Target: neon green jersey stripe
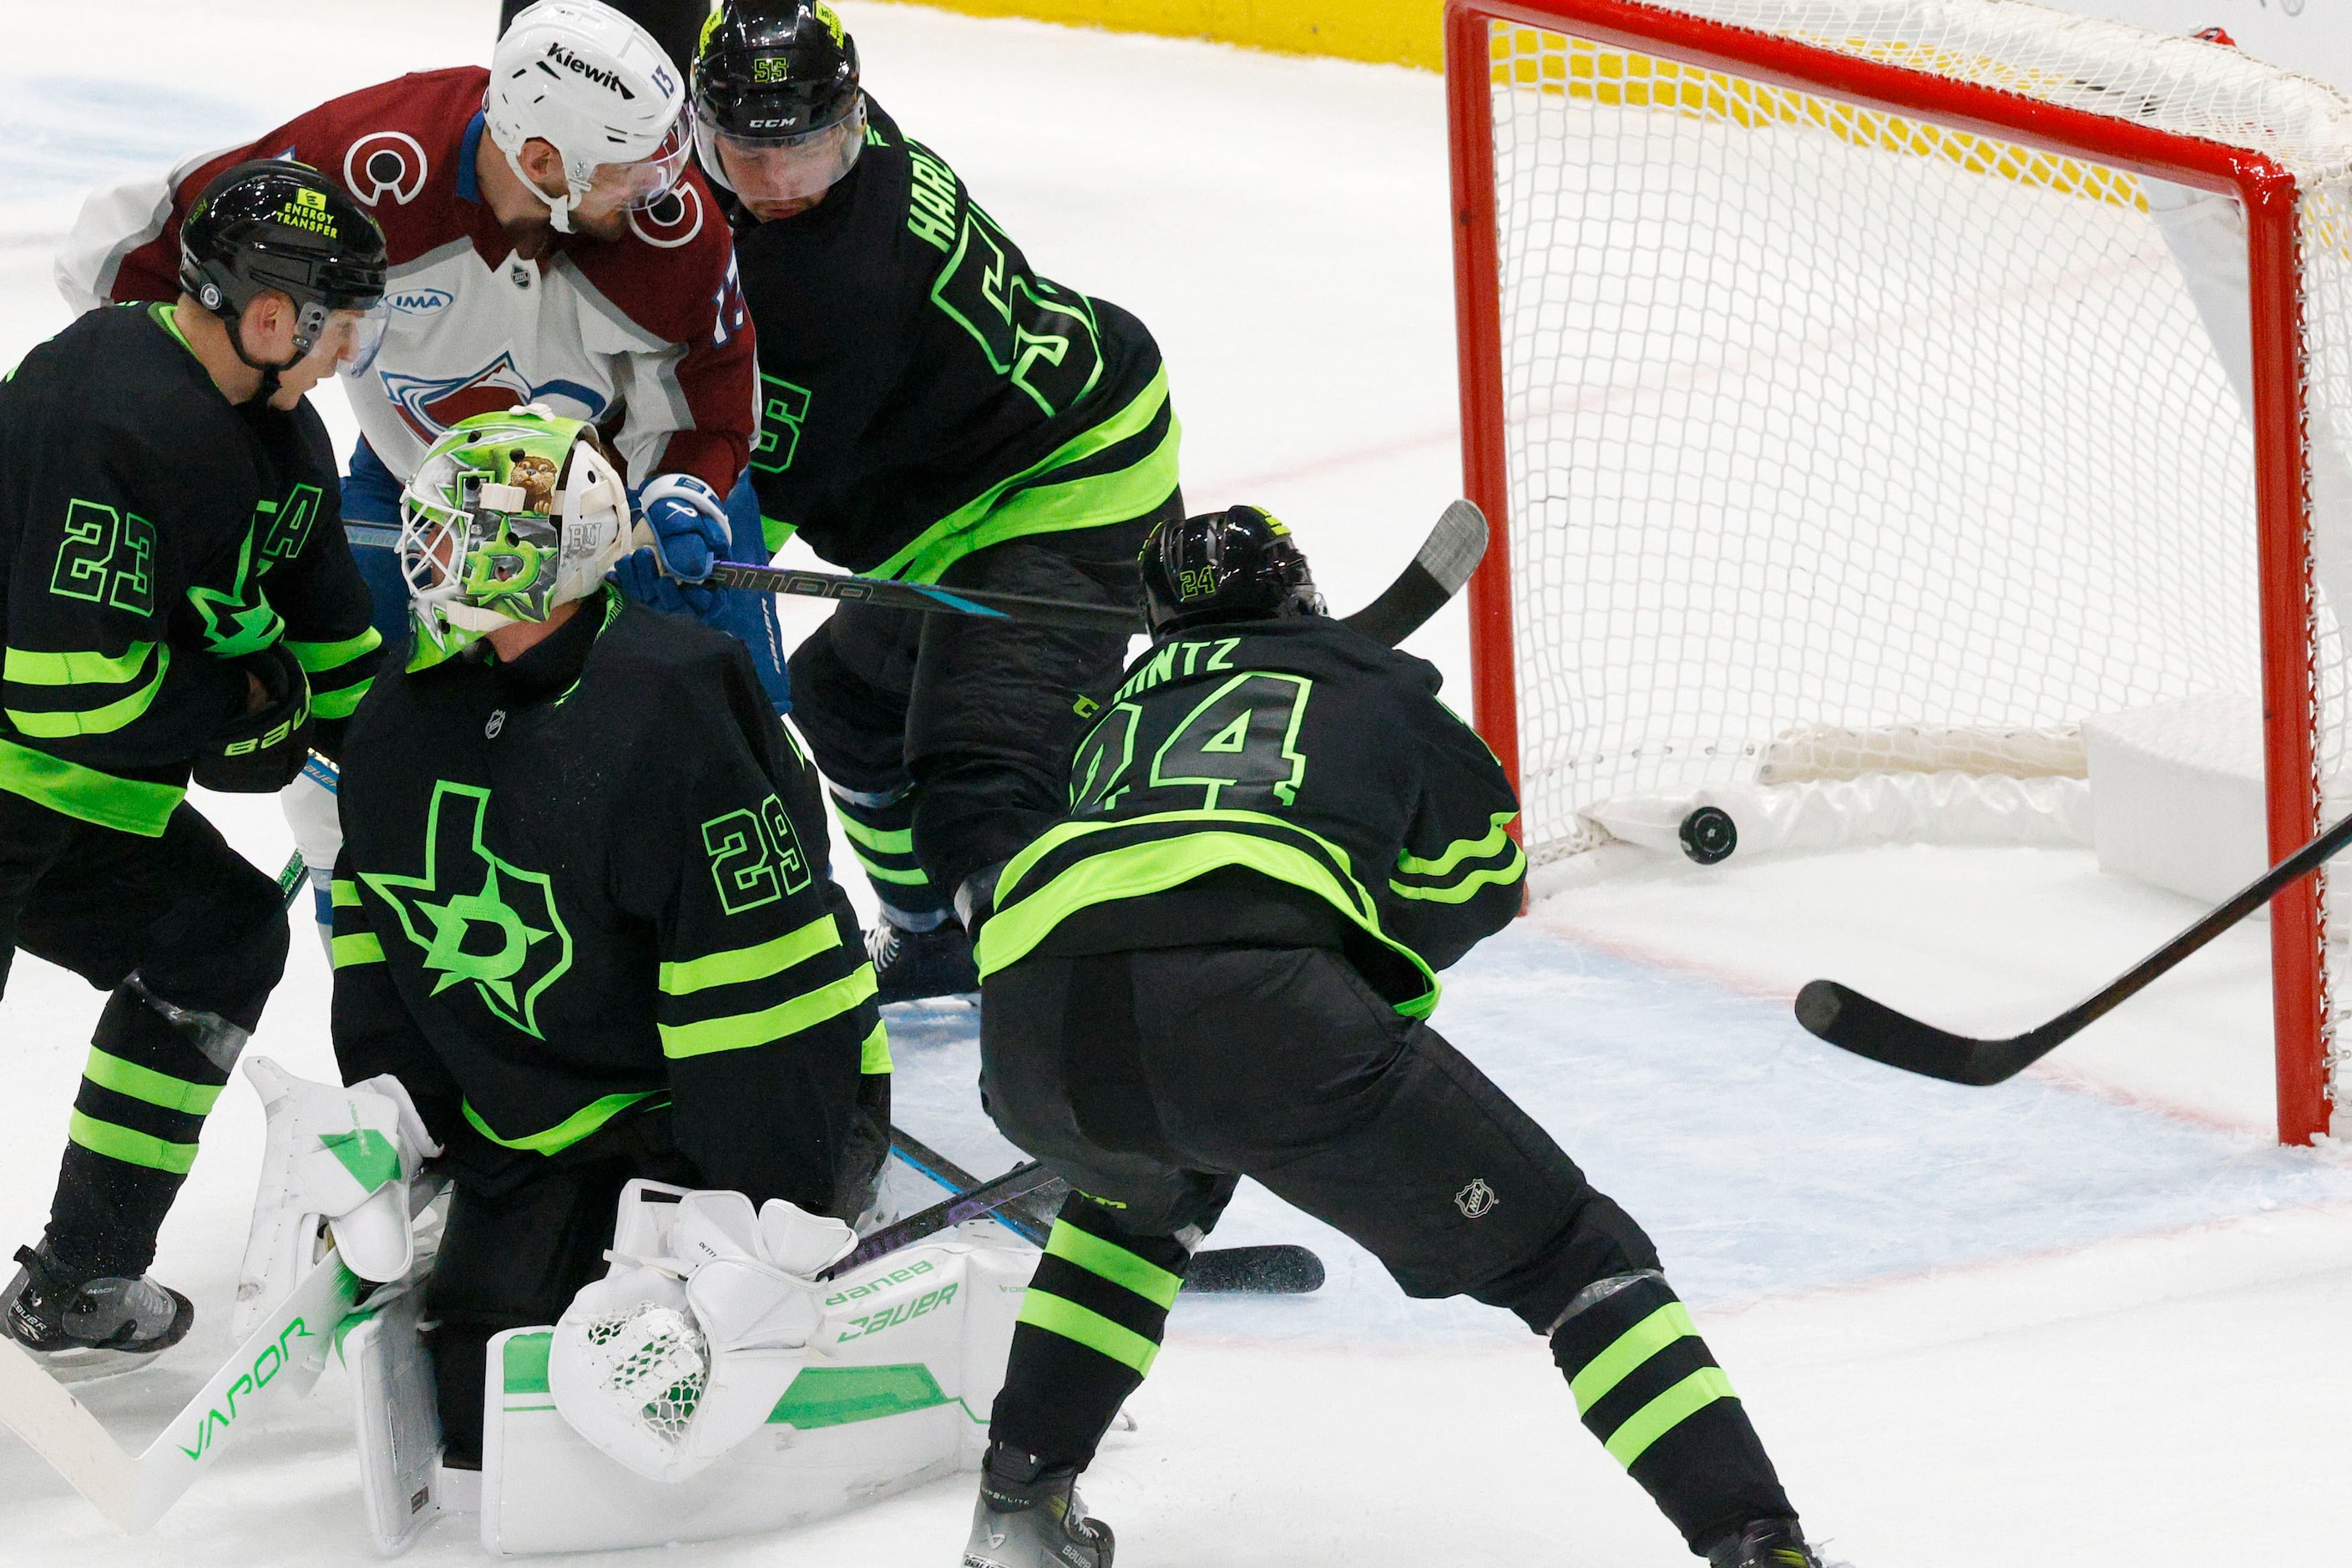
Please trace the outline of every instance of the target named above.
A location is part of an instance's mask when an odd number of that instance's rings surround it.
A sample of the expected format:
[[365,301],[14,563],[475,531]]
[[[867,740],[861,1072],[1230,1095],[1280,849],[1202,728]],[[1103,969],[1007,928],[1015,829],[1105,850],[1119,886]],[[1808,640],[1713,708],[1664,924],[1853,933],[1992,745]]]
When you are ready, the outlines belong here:
[[384,962],[385,956],[378,936],[370,931],[331,938],[331,945],[332,967],[338,970],[370,963]]
[[201,1116],[210,1112],[225,1086],[194,1083],[151,1069],[93,1047],[82,1075],[92,1083],[129,1097],[172,1110]]
[[1570,1390],[1580,1415],[1588,1412],[1627,1376],[1661,1350],[1681,1339],[1697,1332],[1684,1303],[1672,1300],[1631,1327],[1570,1379]]
[[665,993],[679,996],[719,985],[764,979],[840,945],[838,925],[829,912],[799,928],[763,943],[709,954],[697,959],[664,963],[659,966],[658,987]]
[[902,868],[878,864],[864,847],[853,842],[851,846],[852,852],[869,876],[877,879],[901,885],[918,886],[928,884],[928,875],[920,868]]
[[461,1110],[467,1121],[484,1137],[503,1147],[551,1156],[592,1135],[613,1118],[627,1109],[663,1093],[658,1090],[610,1094],[579,1110],[554,1127],[537,1133],[512,1139],[500,1136],[480,1117],[468,1101],[461,1100]]
[[877,1026],[861,1043],[861,1075],[886,1074],[893,1071],[893,1064],[889,1050],[886,1025],[877,1019]]
[[1087,1308],[1033,1287],[1026,1290],[1016,1321],[1077,1342],[1134,1370],[1139,1375],[1147,1375],[1160,1347],[1150,1340]]
[[350,687],[312,694],[310,706],[314,716],[322,720],[336,720],[349,717],[367,694],[372,686],[371,677]]
[[117,686],[136,678],[158,645],[152,642],[134,642],[122,656],[110,657],[89,651],[45,652],[7,647],[0,671],[6,680],[20,684],[50,687],[87,684]]
[[883,830],[871,827],[843,813],[836,816],[846,836],[855,842],[886,854],[909,855],[913,854],[911,829]]
[[1490,831],[1481,838],[1455,840],[1435,859],[1423,859],[1403,854],[1399,855],[1396,869],[1402,874],[1436,877],[1444,875],[1464,860],[1486,858],[1501,851],[1508,838],[1507,825],[1519,814],[1515,810],[1492,815]]
[[1603,1445],[1611,1455],[1629,1469],[1653,1444],[1689,1416],[1718,1400],[1736,1397],[1726,1373],[1718,1367],[1706,1367],[1679,1382],[1632,1415]]
[[855,972],[814,991],[763,1010],[679,1026],[658,1025],[665,1056],[674,1059],[767,1045],[849,1011],[875,994],[878,986],[871,964],[861,964]]
[[1118,1246],[1064,1222],[1057,1221],[1051,1232],[1045,1251],[1122,1287],[1164,1309],[1172,1305],[1181,1288],[1182,1279]]
[[184,787],[121,778],[0,739],[0,787],[79,820],[144,837],[161,837],[173,813],[185,795]]
[[331,880],[331,905],[334,908],[358,908],[361,902],[358,886],[354,881],[338,879]]
[[306,672],[316,673],[339,668],[379,647],[382,643],[381,632],[372,626],[357,637],[332,642],[309,642],[288,639],[286,645]]
[[68,1135],[71,1142],[95,1152],[120,1161],[175,1174],[185,1174],[193,1166],[198,1145],[167,1142],[136,1131],[93,1119],[76,1110],[69,1118]]
[[1516,847],[1510,860],[1501,867],[1482,868],[1468,874],[1456,882],[1444,887],[1431,887],[1401,883],[1391,879],[1389,885],[1392,893],[1409,900],[1449,903],[1465,902],[1483,886],[1513,882],[1520,877],[1525,868],[1525,853]]
[[158,647],[153,676],[139,689],[99,707],[75,711],[27,711],[7,709],[7,717],[20,732],[36,738],[49,739],[78,735],[111,733],[131,724],[148,710],[169,671],[170,648]]

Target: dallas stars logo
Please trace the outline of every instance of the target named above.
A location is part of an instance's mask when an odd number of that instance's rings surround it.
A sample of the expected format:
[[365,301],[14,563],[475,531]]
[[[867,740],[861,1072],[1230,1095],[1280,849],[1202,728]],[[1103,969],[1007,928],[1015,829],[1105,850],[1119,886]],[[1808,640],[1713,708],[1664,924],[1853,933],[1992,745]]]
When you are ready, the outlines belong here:
[[433,996],[468,982],[484,1006],[499,1020],[537,1038],[544,1038],[536,1022],[537,999],[570,968],[572,942],[557,911],[548,875],[519,868],[487,850],[482,837],[488,790],[440,780],[431,801],[425,835],[425,867],[422,878],[362,871],[360,879],[394,908],[408,938],[424,951],[423,967],[436,977]]

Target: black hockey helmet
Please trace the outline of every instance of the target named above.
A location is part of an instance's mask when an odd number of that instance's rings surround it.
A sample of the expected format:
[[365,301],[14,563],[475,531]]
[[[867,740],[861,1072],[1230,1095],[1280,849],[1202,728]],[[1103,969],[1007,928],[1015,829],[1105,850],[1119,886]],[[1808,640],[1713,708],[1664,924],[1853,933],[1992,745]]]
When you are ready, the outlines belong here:
[[786,142],[819,132],[850,117],[859,106],[859,63],[856,46],[837,15],[822,0],[729,0],[704,26],[692,70],[698,124],[751,143]]
[[373,217],[331,180],[309,166],[288,160],[257,160],[236,164],[214,178],[200,194],[182,226],[180,284],[184,291],[235,329],[251,299],[271,289],[289,296],[297,305],[296,359],[308,353],[334,310],[355,310],[373,316],[379,337],[387,268],[385,239]]
[[1283,523],[1261,508],[1239,504],[1221,512],[1198,515],[1159,524],[1147,538],[1139,557],[1151,630],[1155,637],[1204,624],[1326,614],[1325,602],[1315,585],[1307,559]]

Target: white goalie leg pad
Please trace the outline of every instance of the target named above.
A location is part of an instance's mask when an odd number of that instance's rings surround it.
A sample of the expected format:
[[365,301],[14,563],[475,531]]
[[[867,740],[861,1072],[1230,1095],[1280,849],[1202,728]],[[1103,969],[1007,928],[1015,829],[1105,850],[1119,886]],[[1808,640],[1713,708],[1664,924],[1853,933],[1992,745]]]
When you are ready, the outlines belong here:
[[[680,1195],[659,1257],[633,1256],[635,1263],[583,1289],[557,1326],[549,1363],[549,1386],[558,1411],[596,1447],[647,1479],[673,1483],[700,1471],[761,1426],[806,1363],[805,1347],[823,1320],[821,1302],[831,1288],[811,1278],[856,1245],[850,1227],[772,1199],[758,1213],[740,1192],[692,1192]],[[615,1236],[631,1227],[628,1194]]]
[[344,1334],[339,1350],[352,1377],[355,1435],[361,1462],[363,1500],[374,1545],[384,1556],[404,1552],[443,1510],[438,1462],[442,1444],[430,1355],[421,1333],[422,1290],[404,1289],[380,1307],[371,1303],[364,1318]]
[[247,1060],[244,1071],[261,1096],[267,1119],[264,1161],[236,1300],[232,1331],[246,1333],[284,1299],[323,1251],[320,1233],[323,1224],[352,1272],[366,1281],[394,1281],[409,1272],[415,1258],[412,1218],[424,1194],[418,1178],[424,1159],[438,1153],[404,1087],[387,1074],[347,1089],[296,1078],[265,1057]]
[[280,806],[305,866],[313,894],[313,919],[331,965],[331,877],[343,840],[339,811],[339,771],[335,764],[316,754],[308,758],[296,780],[278,795]]

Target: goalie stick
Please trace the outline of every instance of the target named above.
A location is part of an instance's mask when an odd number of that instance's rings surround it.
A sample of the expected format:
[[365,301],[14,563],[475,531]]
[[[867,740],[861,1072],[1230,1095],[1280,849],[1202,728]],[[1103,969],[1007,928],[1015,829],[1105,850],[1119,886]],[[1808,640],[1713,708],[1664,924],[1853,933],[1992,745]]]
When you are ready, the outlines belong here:
[[1797,1019],[1810,1033],[1840,1048],[1900,1069],[1975,1088],[2000,1083],[2019,1072],[2132,996],[2352,842],[2352,816],[2347,816],[2094,994],[2036,1028],[2005,1039],[1980,1039],[1950,1033],[1906,1016],[1832,980],[1813,980],[1801,988],[1794,1005]]
[[[1194,1255],[1182,1288],[1196,1293],[1305,1293],[1318,1289],[1325,1280],[1324,1264],[1311,1249],[1295,1244],[1270,1244],[1204,1250]],[[994,1211],[995,1219],[1036,1246],[1045,1246],[1053,1223],[1047,1203],[1056,1206],[1070,1189],[1057,1178]],[[980,1184],[971,1173],[898,1128],[892,1128],[893,1152],[919,1173],[950,1189],[971,1190]]]
[[[720,561],[701,582],[709,585],[870,604],[886,608],[999,618],[1078,629],[1140,634],[1148,629],[1139,613],[1115,606],[790,568]],[[1488,534],[1486,520],[1472,501],[1458,500],[1449,504],[1405,571],[1369,605],[1344,619],[1351,626],[1392,647],[1425,622],[1457,593],[1483,557]],[[652,543],[649,531],[640,525],[635,537],[640,544]]]

